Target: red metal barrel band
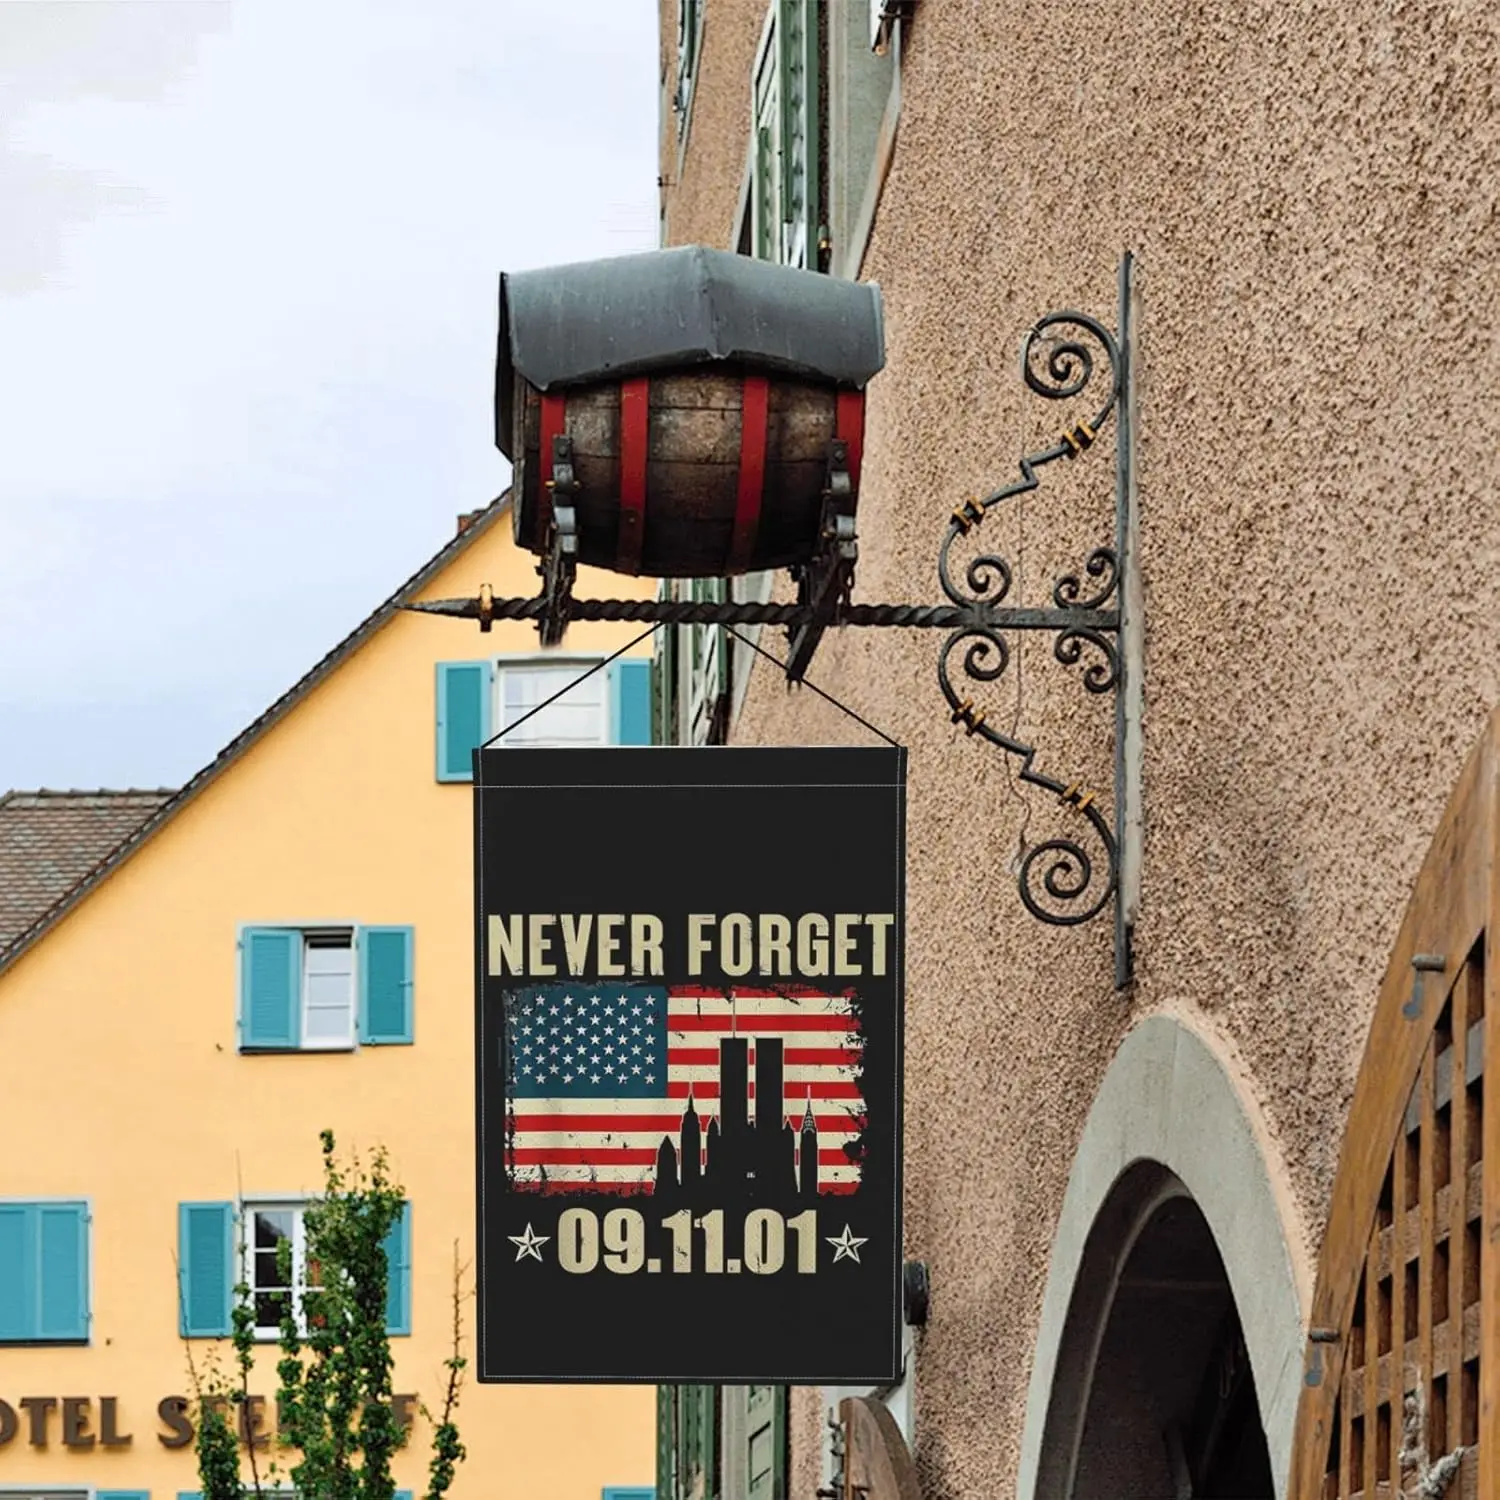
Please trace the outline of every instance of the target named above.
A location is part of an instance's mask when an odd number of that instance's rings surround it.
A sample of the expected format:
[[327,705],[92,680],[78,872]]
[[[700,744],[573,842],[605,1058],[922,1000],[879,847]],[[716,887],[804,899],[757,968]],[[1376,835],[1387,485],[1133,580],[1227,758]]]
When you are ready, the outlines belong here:
[[857,496],[859,490],[864,430],[865,398],[863,391],[838,391],[836,399],[835,436],[847,444],[847,463],[853,492]]
[[742,387],[742,428],[735,517],[730,550],[725,567],[726,576],[742,573],[749,569],[758,530],[764,492],[769,395],[769,378],[757,375],[745,375]]
[[566,394],[542,392],[540,402],[537,491],[537,518],[536,537],[540,549],[545,549],[552,516],[552,493],[549,485],[552,475],[554,438],[566,432]]
[[644,530],[649,430],[649,379],[633,378],[622,381],[620,403],[620,464],[617,569],[628,574],[639,574]]

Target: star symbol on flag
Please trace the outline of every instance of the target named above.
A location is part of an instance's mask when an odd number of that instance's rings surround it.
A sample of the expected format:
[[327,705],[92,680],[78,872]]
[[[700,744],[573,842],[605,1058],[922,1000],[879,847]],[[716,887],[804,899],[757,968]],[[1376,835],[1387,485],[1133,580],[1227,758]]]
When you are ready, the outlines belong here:
[[528,1222],[522,1235],[506,1237],[519,1247],[516,1258],[517,1262],[528,1256],[542,1262],[540,1246],[549,1241],[550,1237],[536,1235]]
[[857,1263],[861,1263],[857,1247],[867,1242],[867,1237],[854,1237],[850,1226],[846,1223],[842,1235],[824,1237],[835,1249],[834,1264],[847,1257]]

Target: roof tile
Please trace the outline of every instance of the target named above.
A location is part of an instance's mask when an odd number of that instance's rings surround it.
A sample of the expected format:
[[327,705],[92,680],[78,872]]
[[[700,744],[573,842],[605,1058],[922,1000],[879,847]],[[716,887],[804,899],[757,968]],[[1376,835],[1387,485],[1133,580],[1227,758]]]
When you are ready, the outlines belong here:
[[0,952],[5,949],[40,916],[102,863],[175,793],[170,789],[140,790],[42,790],[12,791],[0,796]]

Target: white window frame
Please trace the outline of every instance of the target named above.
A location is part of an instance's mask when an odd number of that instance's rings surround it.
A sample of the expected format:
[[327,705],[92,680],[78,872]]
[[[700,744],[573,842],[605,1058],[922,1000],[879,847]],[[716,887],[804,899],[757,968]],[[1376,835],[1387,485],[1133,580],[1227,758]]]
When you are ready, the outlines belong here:
[[[591,668],[600,666],[604,658],[596,654],[559,653],[548,655],[524,655],[497,657],[492,660],[491,683],[491,714],[492,738],[506,728],[504,683],[507,674],[576,667],[575,680]],[[613,741],[610,685],[607,672],[600,670],[594,674],[601,694],[599,739],[591,741],[560,741],[526,739],[507,734],[493,742],[493,748],[549,746],[610,745]]]
[[[359,1043],[359,992],[360,988],[358,923],[331,923],[327,924],[299,924],[299,930],[302,938],[300,1040],[299,1051],[356,1051]],[[314,944],[310,939],[326,939],[347,934],[349,959],[348,1037],[310,1039],[309,1008],[311,989],[308,964],[310,954],[318,948],[337,949],[342,945],[325,942]]]
[[[294,1316],[299,1333],[306,1335],[305,1312],[302,1299],[306,1288],[306,1242],[305,1211],[315,1200],[306,1196],[281,1195],[244,1198],[237,1204],[239,1229],[239,1263],[240,1279],[249,1289],[249,1301],[253,1312],[257,1288],[254,1279],[254,1254],[253,1215],[258,1212],[291,1212],[295,1214],[292,1239],[291,1288]],[[275,1342],[279,1337],[279,1325],[268,1330],[252,1324],[252,1334],[257,1342]]]
[[[689,131],[698,75],[701,68],[707,0],[695,0],[694,8],[693,35],[689,38],[686,32],[686,18],[687,0],[677,0],[678,16],[676,51],[673,66],[674,85],[671,100],[672,111],[676,118],[677,154],[677,169],[680,176]],[[685,56],[690,51],[692,58],[692,68],[685,67]]]

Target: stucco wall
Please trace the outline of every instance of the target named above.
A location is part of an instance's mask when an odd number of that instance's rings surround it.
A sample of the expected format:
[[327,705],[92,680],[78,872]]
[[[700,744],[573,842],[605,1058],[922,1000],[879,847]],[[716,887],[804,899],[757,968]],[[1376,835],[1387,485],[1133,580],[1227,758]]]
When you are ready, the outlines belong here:
[[[853,632],[825,643],[810,675],[911,748],[906,1251],[930,1262],[934,1301],[918,1365],[918,1457],[930,1495],[1006,1494],[1012,1486],[1049,1248],[1076,1143],[1102,1074],[1131,1021],[1159,1009],[1206,1012],[1237,1052],[1287,1172],[1294,1254],[1314,1255],[1374,993],[1411,884],[1454,777],[1500,690],[1500,505],[1497,501],[1500,134],[1493,83],[1500,23],[1482,0],[1188,6],[1173,0],[1109,0],[1074,18],[1036,0],[923,0],[905,46],[900,137],[863,272],[885,289],[889,365],[871,388],[857,598],[933,600],[940,527],[954,503],[1010,478],[1018,450],[1057,430],[1062,414],[1024,391],[1014,373],[1020,335],[1042,311],[1073,304],[1113,321],[1116,258],[1127,245],[1140,257],[1139,505],[1146,620],[1144,885],[1134,994],[1112,992],[1107,923],[1076,932],[1041,927],[1022,912],[1006,871],[1028,806],[1032,842],[1068,825],[1046,798],[1016,792],[998,755],[950,728],[933,677],[936,641],[924,633]],[[1108,533],[1113,469],[1098,451],[982,530],[985,546],[1020,558],[1028,603]],[[983,701],[1040,747],[1043,767],[1108,787],[1110,713],[1039,645]],[[758,665],[737,739],[779,743],[852,741],[864,731]],[[738,170],[744,139],[714,140],[696,120],[693,145]],[[713,227],[678,201],[672,226]],[[815,1431],[805,1397],[798,1439]],[[796,1495],[814,1470],[799,1456]]]
[[[472,792],[434,781],[434,663],[537,649],[531,626],[500,623],[485,637],[471,623],[405,613],[388,624],[0,978],[0,1138],[6,1142],[0,1197],[76,1196],[91,1200],[91,1345],[0,1349],[0,1399],[47,1394],[95,1397],[115,1396],[128,1449],[66,1450],[54,1410],[47,1449],[29,1446],[25,1429],[0,1450],[0,1486],[145,1488],[160,1496],[198,1487],[191,1448],[169,1453],[158,1440],[157,1401],[190,1391],[186,1351],[177,1336],[177,1203],[319,1189],[318,1130],[330,1126],[346,1149],[384,1146],[413,1206],[413,1336],[392,1339],[396,1388],[440,1405],[442,1365],[450,1350],[453,1251],[472,1267],[474,1249]],[[243,1056],[237,1052],[238,925],[321,920],[412,924],[415,929],[415,1044],[339,1053]],[[469,1381],[457,1419],[468,1453],[455,1492],[510,1499],[596,1500],[604,1484],[650,1484],[654,1468],[654,1402],[649,1388],[485,1387]],[[505,515],[429,584],[423,597],[534,592],[533,559],[515,551]],[[610,652],[629,641],[635,626],[590,624],[569,632],[568,650]],[[429,1427],[419,1419],[416,1442],[395,1463],[398,1484],[418,1490],[425,1472]],[[588,576],[578,591],[648,593],[650,584]],[[274,1344],[259,1357],[251,1391],[274,1394]],[[473,1302],[466,1309],[465,1352],[472,1358]]]

